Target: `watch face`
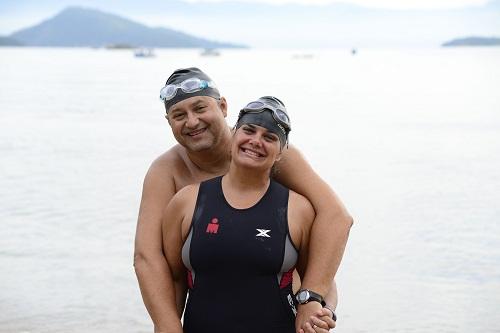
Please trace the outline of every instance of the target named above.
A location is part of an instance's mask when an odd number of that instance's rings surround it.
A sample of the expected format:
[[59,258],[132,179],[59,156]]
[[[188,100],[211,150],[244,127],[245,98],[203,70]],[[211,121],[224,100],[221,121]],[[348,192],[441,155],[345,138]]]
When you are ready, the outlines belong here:
[[309,297],[309,292],[307,290],[303,290],[299,292],[297,296],[297,299],[299,303],[304,303],[308,301]]

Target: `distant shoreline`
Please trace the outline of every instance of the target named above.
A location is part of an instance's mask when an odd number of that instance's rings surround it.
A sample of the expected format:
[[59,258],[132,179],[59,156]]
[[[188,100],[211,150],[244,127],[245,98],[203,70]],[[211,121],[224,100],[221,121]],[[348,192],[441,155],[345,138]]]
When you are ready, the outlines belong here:
[[443,47],[491,47],[500,46],[500,38],[494,37],[467,37],[463,38],[459,38],[451,40],[446,42],[441,45]]

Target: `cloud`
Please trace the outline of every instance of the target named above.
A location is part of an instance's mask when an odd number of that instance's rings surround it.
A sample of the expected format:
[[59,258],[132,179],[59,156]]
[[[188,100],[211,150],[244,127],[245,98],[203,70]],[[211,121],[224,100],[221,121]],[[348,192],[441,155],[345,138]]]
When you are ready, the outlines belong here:
[[184,1],[193,3],[198,2],[215,2],[219,3],[224,2],[235,2],[258,3],[263,3],[275,5],[296,4],[315,6],[327,5],[335,3],[352,4],[369,8],[379,8],[400,10],[421,9],[449,9],[469,7],[482,6],[488,3],[488,0],[184,0]]

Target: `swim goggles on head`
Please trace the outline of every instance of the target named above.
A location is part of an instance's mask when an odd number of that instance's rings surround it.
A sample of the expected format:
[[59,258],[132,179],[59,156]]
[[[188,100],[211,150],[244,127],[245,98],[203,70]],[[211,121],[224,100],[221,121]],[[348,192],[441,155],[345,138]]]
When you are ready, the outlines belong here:
[[169,84],[163,87],[160,91],[160,98],[163,102],[170,100],[176,96],[178,88],[179,89],[186,93],[193,93],[207,88],[211,88],[216,89],[215,83],[211,81],[202,80],[198,78],[190,78],[185,80],[179,84]]
[[240,111],[238,119],[240,119],[244,114],[249,113],[260,113],[266,110],[270,110],[274,119],[279,125],[283,126],[288,133],[291,129],[290,119],[286,112],[285,108],[278,107],[260,100],[251,102]]

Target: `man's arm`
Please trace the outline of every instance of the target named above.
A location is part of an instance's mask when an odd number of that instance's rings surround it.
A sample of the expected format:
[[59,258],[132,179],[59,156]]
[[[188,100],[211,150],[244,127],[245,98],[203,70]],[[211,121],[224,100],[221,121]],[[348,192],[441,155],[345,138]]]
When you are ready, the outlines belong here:
[[[349,232],[352,223],[352,219],[339,199],[332,190],[314,171],[297,149],[290,147],[283,155],[277,166],[276,172],[274,176],[281,183],[306,197],[312,204],[316,213],[312,227],[309,242],[309,254],[305,273],[300,288],[312,290],[322,295],[326,295],[331,286],[343,255]],[[322,308],[314,301],[299,307],[297,327],[305,327],[305,321]]]
[[175,194],[175,188],[173,178],[169,173],[171,169],[165,161],[160,158],[152,164],[145,178],[138,220],[135,243],[134,265],[144,303],[153,321],[155,328],[155,332],[167,332],[173,322],[178,318],[172,279],[170,271],[163,254],[162,243],[161,223],[164,208]]
[[[288,213],[288,220],[291,225],[291,231],[292,235],[298,235],[297,231],[301,229],[300,236],[300,241],[296,240],[296,244],[299,244],[299,256],[296,268],[299,278],[304,275],[308,265],[310,241],[310,232],[312,228],[315,214],[312,204],[305,197],[294,195],[292,191],[289,198]],[[332,313],[327,309],[322,307],[320,303],[316,302],[310,302],[306,304],[299,304],[296,320],[296,331],[299,333],[328,333],[330,329],[335,328],[335,322],[332,317]],[[332,279],[330,289],[324,298],[327,305],[332,310],[336,308],[337,302],[337,290],[335,281]]]
[[352,218],[333,191],[314,171],[297,149],[290,147],[283,155],[277,166],[275,177],[280,183],[305,196],[313,205],[316,215],[312,226],[309,244],[309,256],[304,278],[303,277],[301,288],[310,289],[322,295],[326,295],[330,288],[333,279],[340,264],[348,237],[349,231],[352,224]]

